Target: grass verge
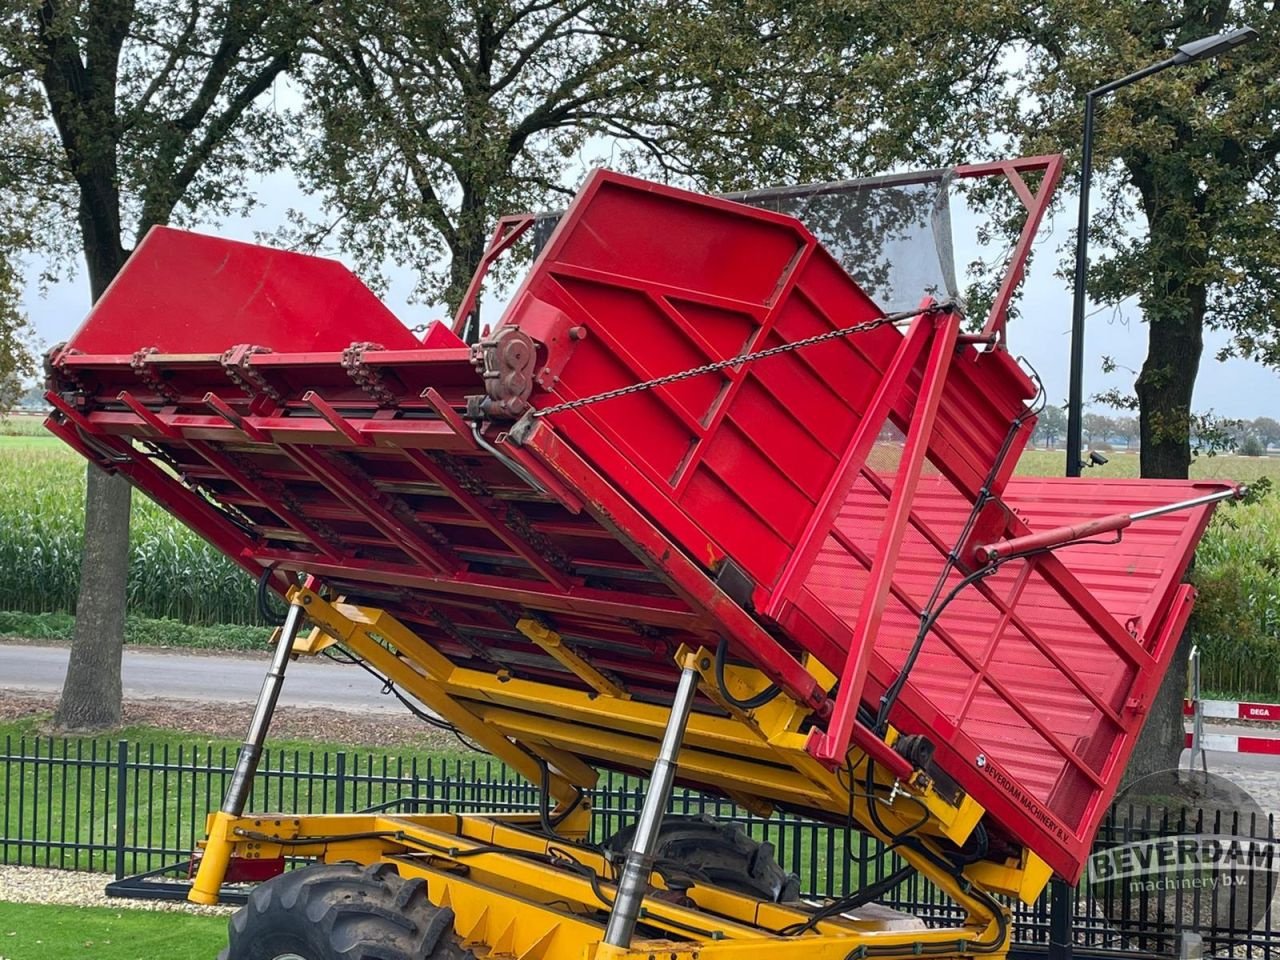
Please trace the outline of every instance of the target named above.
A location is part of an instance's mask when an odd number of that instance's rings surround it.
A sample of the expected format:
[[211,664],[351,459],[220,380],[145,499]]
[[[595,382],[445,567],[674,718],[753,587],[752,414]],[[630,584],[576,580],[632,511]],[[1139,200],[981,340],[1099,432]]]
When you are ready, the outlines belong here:
[[0,955],[7,960],[67,960],[78,957],[100,960],[152,960],[159,957],[213,958],[226,946],[227,920],[222,917],[197,916],[176,912],[156,912],[122,909],[0,903]]
[[[266,651],[270,628],[235,624],[193,625],[170,619],[161,619],[130,615],[126,619],[125,644],[141,646],[240,651]],[[18,611],[0,611],[0,638],[46,641],[69,642],[74,628],[75,616],[65,613],[30,613]]]

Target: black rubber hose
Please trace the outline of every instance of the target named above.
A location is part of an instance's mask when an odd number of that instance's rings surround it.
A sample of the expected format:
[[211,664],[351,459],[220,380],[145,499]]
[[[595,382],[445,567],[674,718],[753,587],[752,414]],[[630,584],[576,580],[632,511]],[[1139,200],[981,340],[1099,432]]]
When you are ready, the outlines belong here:
[[780,694],[781,688],[775,684],[744,700],[739,700],[728,691],[725,679],[725,666],[728,644],[727,638],[722,636],[719,641],[715,656],[715,675],[719,692],[726,702],[738,709],[746,711],[766,705]]
[[268,596],[270,580],[275,571],[274,565],[264,568],[258,578],[256,594],[258,613],[263,622],[272,626],[283,626],[288,612],[276,612],[271,609],[268,600]]

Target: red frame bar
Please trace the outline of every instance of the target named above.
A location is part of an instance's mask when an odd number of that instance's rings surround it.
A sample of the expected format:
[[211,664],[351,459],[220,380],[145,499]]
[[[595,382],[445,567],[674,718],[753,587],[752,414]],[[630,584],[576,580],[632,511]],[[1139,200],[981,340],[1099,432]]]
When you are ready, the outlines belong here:
[[548,423],[540,422],[520,447],[508,452],[526,464],[533,456],[586,496],[586,509],[603,525],[625,539],[650,561],[655,570],[663,570],[680,593],[696,606],[705,609],[721,624],[731,641],[749,644],[759,667],[771,680],[786,689],[791,696],[823,716],[830,710],[830,702],[814,677],[655,527],[645,519],[631,502],[586,465],[566,444],[562,443]]
[[[1012,253],[982,332],[984,336],[994,335],[1002,347],[1006,341],[1008,311],[1017,288],[1023,278],[1033,242],[1049,205],[1061,175],[1064,161],[1060,153],[986,163],[961,165],[954,169],[955,176],[963,178],[988,177],[1000,172],[1006,176],[1026,208],[1028,215]],[[1022,173],[1044,171],[1038,190],[1033,196],[1022,177]]]
[[[890,412],[905,389],[910,374],[935,332],[935,324],[929,316],[922,314],[914,319],[888,368],[865,414],[802,535],[799,547],[791,556],[762,610],[764,615],[776,619],[787,604],[793,602],[822,546],[822,542],[838,515]],[[757,607],[765,598],[757,591]]]
[[363,516],[367,522],[388,539],[390,548],[398,549],[420,562],[446,574],[457,571],[462,566],[458,560],[426,539],[380,502],[387,496],[371,484],[350,475],[319,453],[298,445],[280,444],[280,449],[320,484],[334,493],[350,507]]
[[931,345],[897,473],[897,482],[889,501],[889,511],[877,545],[870,583],[862,598],[841,678],[838,697],[826,732],[812,731],[806,748],[815,759],[834,768],[843,763],[849,749],[873,650],[873,641],[884,612],[925,456],[940,402],[961,320],[958,314],[948,312],[931,318]]
[[537,219],[532,214],[504,216],[499,219],[488,245],[474,273],[463,298],[454,317],[452,332],[457,336],[461,337],[465,331],[466,320],[474,309],[483,280],[493,262],[515,243]]

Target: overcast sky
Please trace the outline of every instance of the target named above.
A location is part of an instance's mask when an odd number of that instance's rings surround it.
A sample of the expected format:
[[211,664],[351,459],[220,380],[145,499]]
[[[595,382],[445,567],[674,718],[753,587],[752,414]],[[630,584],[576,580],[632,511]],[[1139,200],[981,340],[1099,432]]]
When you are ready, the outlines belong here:
[[[1067,394],[1068,360],[1071,300],[1069,287],[1054,275],[1059,250],[1069,241],[1075,201],[1070,196],[1055,218],[1041,227],[1037,256],[1026,278],[1020,316],[1009,326],[1010,351],[1025,356],[1041,375],[1051,403],[1064,404]],[[1194,409],[1247,419],[1263,415],[1276,416],[1280,405],[1280,375],[1259,365],[1240,360],[1218,361],[1213,357],[1226,340],[1222,334],[1208,330],[1204,358],[1194,397]],[[1090,308],[1086,344],[1085,397],[1113,387],[1131,391],[1133,376],[1145,357],[1147,330],[1134,303],[1115,310]],[[82,272],[73,280],[57,285],[42,297],[32,282],[26,293],[25,307],[45,346],[67,339],[86,314],[89,304],[87,283]],[[267,202],[249,217],[206,229],[233,239],[252,240],[255,232],[276,229],[290,207],[315,210],[315,201],[303,195],[288,173],[268,177],[259,193]],[[444,308],[408,304],[415,278],[407,271],[391,268],[387,304],[410,327],[445,315]],[[953,201],[953,232],[957,270],[962,275],[963,265],[979,256],[992,257],[976,243],[977,218]],[[502,290],[487,296],[485,322],[494,322],[506,300]],[[1109,376],[1102,373],[1100,357],[1112,356],[1121,368]]]

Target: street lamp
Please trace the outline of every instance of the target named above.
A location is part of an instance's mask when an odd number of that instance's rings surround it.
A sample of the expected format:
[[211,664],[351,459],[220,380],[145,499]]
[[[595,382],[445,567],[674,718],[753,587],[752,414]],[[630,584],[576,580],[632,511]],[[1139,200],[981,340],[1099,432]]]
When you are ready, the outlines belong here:
[[1253,28],[1246,26],[1232,31],[1189,42],[1176,48],[1172,56],[1088,92],[1085,99],[1084,126],[1083,135],[1071,337],[1067,436],[1067,477],[1081,476],[1083,363],[1085,287],[1088,258],[1088,206],[1091,177],[1094,111],[1097,98],[1167,68],[1214,58],[1257,38],[1258,34]]

